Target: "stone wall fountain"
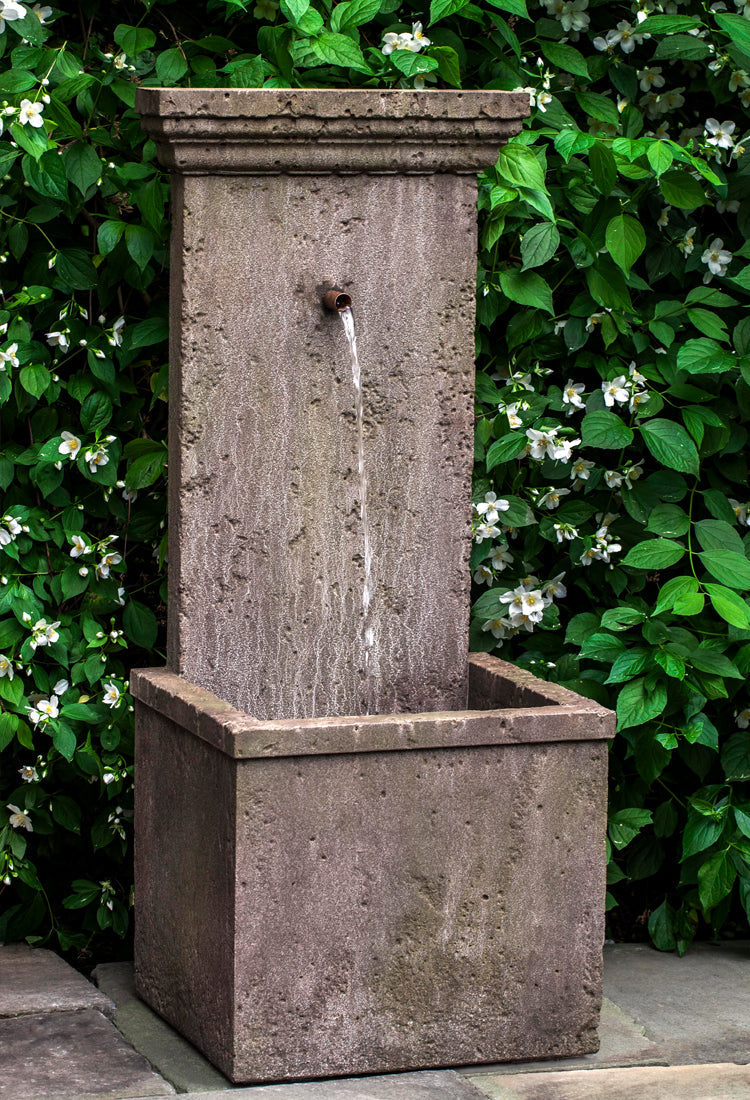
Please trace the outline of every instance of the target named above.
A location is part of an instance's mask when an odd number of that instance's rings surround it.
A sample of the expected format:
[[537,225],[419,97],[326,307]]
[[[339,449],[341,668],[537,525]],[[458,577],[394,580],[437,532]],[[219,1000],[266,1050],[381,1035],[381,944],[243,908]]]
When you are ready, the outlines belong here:
[[136,977],[139,994],[237,1082],[273,1081],[576,1054],[594,1051],[601,994],[607,739],[614,733],[611,712],[489,656],[468,654],[477,171],[491,163],[528,109],[526,95],[496,92],[185,90],[140,89],[136,103],[165,163],[174,171],[171,347],[169,668],[133,674],[137,702]]

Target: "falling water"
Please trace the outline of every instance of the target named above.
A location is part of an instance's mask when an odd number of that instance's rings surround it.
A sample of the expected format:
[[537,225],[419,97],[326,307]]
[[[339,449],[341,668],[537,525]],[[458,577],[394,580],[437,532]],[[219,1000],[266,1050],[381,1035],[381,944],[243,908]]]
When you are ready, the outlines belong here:
[[363,531],[364,553],[364,577],[362,595],[365,681],[367,689],[370,658],[374,637],[369,614],[372,592],[371,572],[372,568],[372,555],[367,500],[367,477],[365,465],[363,417],[364,413],[360,366],[358,357],[354,319],[351,309],[346,307],[340,314],[350,349],[353,381],[356,403],[356,416],[358,447],[358,465],[360,516]]

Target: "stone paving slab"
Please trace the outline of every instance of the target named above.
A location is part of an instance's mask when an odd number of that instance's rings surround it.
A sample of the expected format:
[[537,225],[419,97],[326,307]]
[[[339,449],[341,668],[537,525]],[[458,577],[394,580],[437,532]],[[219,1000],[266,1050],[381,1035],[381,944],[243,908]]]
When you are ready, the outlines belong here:
[[708,1065],[683,1065],[675,1067],[633,1067],[503,1075],[493,1080],[482,1079],[482,1089],[489,1100],[713,1100],[748,1100],[750,1096],[750,1071],[748,1067],[725,1063]]
[[78,1011],[55,1011],[0,1020],[0,1097],[4,1100],[48,1100],[85,1094],[100,1100],[119,1100],[130,1097],[150,1097],[174,1094],[174,1089],[151,1069],[147,1061],[127,1044],[112,1023],[96,1010],[83,1009]]
[[195,1092],[232,1089],[232,1083],[193,1046],[176,1032],[137,997],[134,984],[133,966],[131,962],[101,964],[94,970],[92,977],[101,991],[114,1002],[115,1010],[114,1024],[128,1041],[181,1092]]
[[17,944],[0,947],[0,1019],[22,1015],[43,1013],[61,1010],[68,1011],[91,1008],[112,1019],[115,1009],[112,1001],[58,956],[49,950]]

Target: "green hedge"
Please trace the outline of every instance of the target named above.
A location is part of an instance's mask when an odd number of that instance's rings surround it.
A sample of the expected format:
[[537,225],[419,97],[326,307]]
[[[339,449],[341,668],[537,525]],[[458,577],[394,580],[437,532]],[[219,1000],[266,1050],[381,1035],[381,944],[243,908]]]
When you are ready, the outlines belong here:
[[38,5],[6,7],[0,42],[3,304],[0,314],[0,489],[0,939],[32,938],[84,956],[111,950],[127,932],[131,907],[132,717],[127,677],[131,665],[163,662],[168,183],[133,109],[136,84],[168,85],[528,88],[533,107],[529,123],[480,180],[479,351],[472,642],[617,708],[620,733],[612,749],[611,880],[612,931],[626,939],[648,929],[659,948],[684,950],[698,930],[743,928],[750,903],[750,694],[750,633],[746,429],[750,411],[750,321],[743,310],[750,292],[750,185],[743,141],[750,96],[750,23],[745,10],[712,12],[697,2],[635,4],[553,0],[527,11],[524,0],[432,0],[429,11],[392,0],[257,0],[218,0],[203,6],[82,0],[75,15]]

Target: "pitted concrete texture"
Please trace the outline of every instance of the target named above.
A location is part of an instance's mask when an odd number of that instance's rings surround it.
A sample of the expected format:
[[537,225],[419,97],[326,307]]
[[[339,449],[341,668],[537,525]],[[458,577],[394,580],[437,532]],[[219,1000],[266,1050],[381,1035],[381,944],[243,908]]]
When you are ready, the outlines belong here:
[[143,126],[158,144],[160,161],[176,171],[225,174],[343,174],[363,171],[371,174],[453,172],[475,174],[495,161],[498,146],[520,130],[520,120],[529,114],[529,99],[522,93],[495,91],[428,91],[337,89],[179,89],[138,88],[135,106],[143,117]]
[[[171,278],[169,666],[186,678],[258,720],[463,709],[466,705],[469,600],[470,490],[473,450],[474,330],[476,259],[476,170],[493,162],[499,147],[519,126],[529,107],[520,95],[500,92],[142,89],[137,93],[145,128],[156,136],[163,161],[175,167]],[[352,296],[361,373],[361,391],[341,318],[323,307],[322,294],[335,285]]]
[[95,1009],[111,1018],[114,1012],[114,1005],[110,999],[51,951],[18,944],[0,947],[0,1019],[4,1018],[62,1010]]
[[481,1087],[488,1100],[748,1100],[750,1096],[750,1071],[748,1067],[731,1064],[714,1064],[671,1067],[636,1067],[624,1069],[604,1069],[524,1074],[503,1077],[494,1082],[482,1078]]
[[[232,757],[195,733],[217,712],[202,713],[200,696],[178,679],[171,707],[162,682],[159,712],[142,705],[137,719],[136,874],[136,986],[140,994],[235,1082],[256,1083],[589,1053],[596,1049],[602,962],[607,738],[612,734],[612,715],[567,692],[556,701],[545,697],[546,685],[491,657],[479,661],[487,706],[516,687],[543,704],[530,721],[546,716],[548,729],[565,712],[571,739],[547,741],[544,721],[528,742],[522,733],[524,710],[486,712],[499,727],[497,745],[482,726],[477,744],[468,725],[457,735],[453,714],[425,716],[450,731],[435,748],[408,748],[398,740],[390,752],[362,736],[349,751],[320,752],[315,732],[327,719],[309,720],[312,749],[305,755],[301,723],[294,723],[292,755]],[[519,725],[515,743],[504,740],[502,723],[512,712]],[[579,727],[595,740],[578,740]]]
[[83,1094],[102,1100],[118,1100],[129,1097],[150,1097],[174,1094],[174,1089],[151,1069],[147,1061],[127,1044],[113,1025],[98,1012],[91,1009],[76,1011],[55,1011],[0,1020],[0,1097],[9,1100],[49,1100],[56,1097],[72,1097]]

